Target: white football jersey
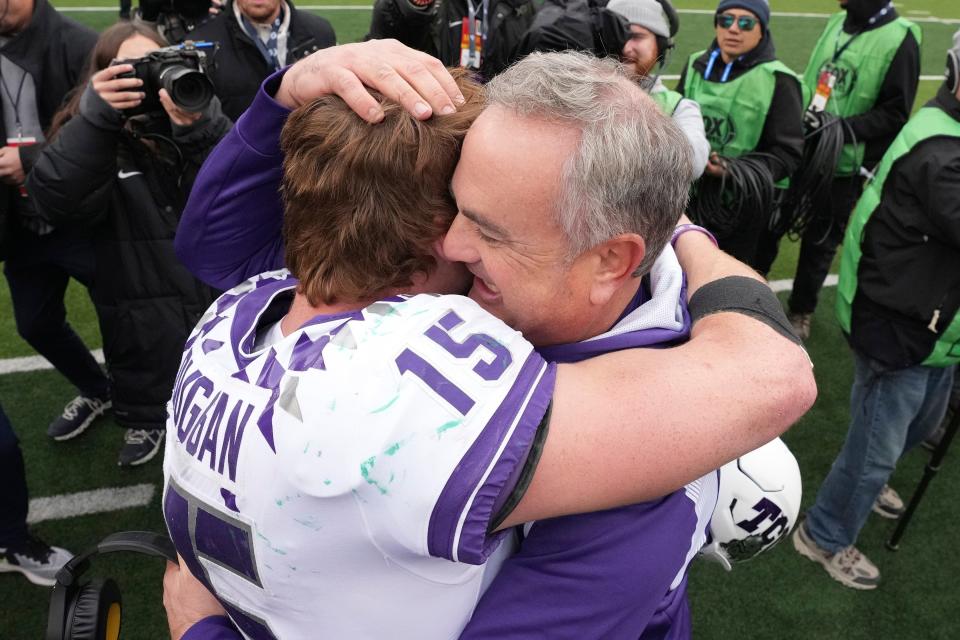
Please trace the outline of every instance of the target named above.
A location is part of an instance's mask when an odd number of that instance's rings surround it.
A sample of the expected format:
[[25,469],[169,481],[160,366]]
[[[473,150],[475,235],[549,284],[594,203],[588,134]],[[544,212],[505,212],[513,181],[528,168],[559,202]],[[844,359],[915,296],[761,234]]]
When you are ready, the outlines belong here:
[[457,638],[488,581],[511,550],[510,536],[486,534],[491,520],[514,486],[551,398],[556,371],[517,333],[464,297],[423,295],[379,301],[357,312],[318,317],[279,341],[267,329],[287,311],[296,282],[285,270],[260,275],[223,295],[206,313],[187,342],[169,408],[165,461],[164,514],[172,539],[191,570],[216,593],[247,638]]

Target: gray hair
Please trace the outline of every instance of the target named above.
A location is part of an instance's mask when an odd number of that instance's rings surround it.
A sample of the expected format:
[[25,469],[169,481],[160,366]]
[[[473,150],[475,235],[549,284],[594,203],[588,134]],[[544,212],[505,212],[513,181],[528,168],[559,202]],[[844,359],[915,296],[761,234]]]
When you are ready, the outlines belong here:
[[635,275],[646,274],[670,238],[677,220],[686,207],[692,178],[689,146],[681,131],[628,76],[621,65],[612,59],[601,60],[582,52],[533,53],[491,80],[485,87],[487,106],[497,105],[523,117],[532,117],[575,127],[581,133],[578,148],[564,165],[556,214],[559,224],[567,235],[571,259],[588,249],[623,233],[636,233],[644,238],[647,252]]

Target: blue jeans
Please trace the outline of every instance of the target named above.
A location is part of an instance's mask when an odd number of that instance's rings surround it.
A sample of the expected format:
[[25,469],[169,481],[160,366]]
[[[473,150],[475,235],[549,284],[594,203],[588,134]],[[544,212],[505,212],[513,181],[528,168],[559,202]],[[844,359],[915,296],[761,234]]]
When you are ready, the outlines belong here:
[[851,421],[844,445],[819,491],[814,505],[807,513],[806,530],[821,549],[835,553],[855,543],[875,500],[893,472],[901,455],[919,443],[937,427],[945,414],[952,384],[954,367],[940,368],[917,366],[889,371],[879,363],[854,350],[855,372],[851,396]]

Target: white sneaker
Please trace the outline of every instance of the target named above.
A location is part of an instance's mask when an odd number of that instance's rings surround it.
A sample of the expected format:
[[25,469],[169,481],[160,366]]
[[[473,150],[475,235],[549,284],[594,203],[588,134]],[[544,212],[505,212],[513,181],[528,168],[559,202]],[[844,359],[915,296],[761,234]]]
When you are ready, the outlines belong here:
[[822,566],[830,576],[845,586],[860,590],[872,590],[878,586],[880,579],[879,569],[864,555],[852,545],[836,553],[832,554],[820,548],[807,532],[804,522],[797,527],[792,536],[793,545],[797,552]]
[[27,538],[22,544],[5,547],[0,547],[0,572],[20,572],[31,582],[38,585],[52,587],[56,581],[56,574],[74,555],[68,551],[58,547],[52,547],[33,535],[29,533]]

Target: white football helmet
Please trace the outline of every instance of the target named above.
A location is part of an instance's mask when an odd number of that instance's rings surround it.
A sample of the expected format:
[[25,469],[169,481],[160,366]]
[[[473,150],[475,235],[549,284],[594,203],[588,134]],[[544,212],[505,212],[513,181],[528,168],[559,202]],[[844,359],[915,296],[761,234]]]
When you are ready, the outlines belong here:
[[732,564],[748,560],[773,546],[791,531],[798,518],[802,492],[800,471],[796,459],[785,444],[778,438],[720,468],[719,494],[717,505],[711,518],[708,542],[700,551],[701,555],[719,562],[729,571]]

